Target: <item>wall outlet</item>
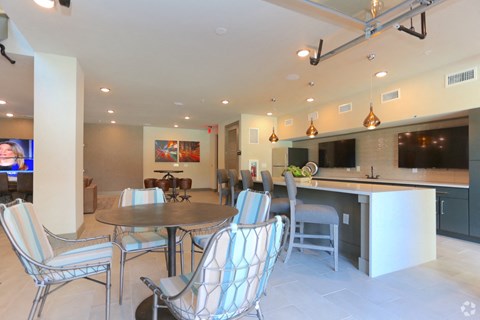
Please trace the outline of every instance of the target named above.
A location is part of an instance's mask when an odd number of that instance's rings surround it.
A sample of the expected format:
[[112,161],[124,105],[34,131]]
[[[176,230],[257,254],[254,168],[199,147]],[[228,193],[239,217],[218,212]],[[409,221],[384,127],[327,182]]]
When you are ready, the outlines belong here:
[[360,172],[361,168],[360,170],[360,166],[356,166],[356,171],[359,172]]
[[346,171],[349,172],[350,172],[350,168],[347,168]]
[[179,164],[178,163],[174,163],[173,166],[174,167],[179,167]]
[[343,224],[344,224],[348,225],[349,223],[349,214],[345,213],[343,213]]
[[413,168],[412,171],[412,173],[417,173],[418,171],[418,169],[417,168]]

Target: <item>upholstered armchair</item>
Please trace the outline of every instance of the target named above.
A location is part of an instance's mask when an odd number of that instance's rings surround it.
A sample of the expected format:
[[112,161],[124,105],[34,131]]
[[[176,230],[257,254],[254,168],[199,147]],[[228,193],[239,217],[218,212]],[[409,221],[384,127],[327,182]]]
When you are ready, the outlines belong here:
[[85,175],[83,179],[84,193],[84,213],[93,213],[96,211],[97,205],[97,185],[93,183],[93,178],[86,176]]

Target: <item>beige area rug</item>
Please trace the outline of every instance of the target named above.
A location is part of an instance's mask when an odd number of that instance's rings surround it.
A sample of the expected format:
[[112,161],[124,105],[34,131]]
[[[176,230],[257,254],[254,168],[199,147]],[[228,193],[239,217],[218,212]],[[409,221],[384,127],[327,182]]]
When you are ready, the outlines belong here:
[[97,201],[97,210],[101,210],[114,208],[118,206],[118,204],[119,196],[98,196]]

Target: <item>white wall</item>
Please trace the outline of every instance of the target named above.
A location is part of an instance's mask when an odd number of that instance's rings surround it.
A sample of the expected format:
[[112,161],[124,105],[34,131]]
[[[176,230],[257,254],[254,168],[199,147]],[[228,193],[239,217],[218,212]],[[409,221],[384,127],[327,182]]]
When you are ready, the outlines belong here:
[[[382,120],[382,127],[397,125],[408,120],[414,120],[418,123],[428,121],[433,115],[447,115],[451,113],[480,107],[480,81],[478,80],[447,88],[445,86],[445,75],[465,70],[480,65],[480,54],[472,58],[456,62],[450,62],[444,67],[425,73],[385,86],[381,86],[381,79],[375,79],[376,85],[373,90],[374,113]],[[366,130],[362,125],[369,109],[370,91],[364,93],[347,97],[324,105],[319,105],[279,117],[278,124],[278,136],[282,139],[306,139],[305,131],[308,126],[307,115],[312,112],[318,111],[319,118],[313,122],[319,132],[319,136],[328,136],[343,133]],[[382,104],[380,100],[381,93],[388,92],[400,88],[400,99]],[[349,102],[353,103],[353,111],[341,114],[338,113],[338,106]],[[285,119],[293,119],[293,125],[288,127],[284,125]]]
[[[174,175],[180,178],[192,178],[192,189],[205,188],[214,189],[215,185],[212,177],[215,173],[215,154],[212,154],[211,150],[212,136],[214,133],[208,134],[207,130],[178,129],[153,127],[143,127],[143,179],[152,177],[157,178],[161,178],[165,174],[154,173],[154,170],[182,170],[185,172]],[[154,150],[155,140],[200,141],[200,163],[187,162],[183,163],[178,162],[174,163],[160,162],[155,162]]]

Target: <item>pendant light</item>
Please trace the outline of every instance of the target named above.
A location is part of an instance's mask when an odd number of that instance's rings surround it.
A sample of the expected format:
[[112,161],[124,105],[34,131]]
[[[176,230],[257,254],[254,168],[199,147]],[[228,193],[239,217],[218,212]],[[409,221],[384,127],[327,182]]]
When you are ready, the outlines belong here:
[[[369,113],[365,119],[364,118],[363,124],[366,128],[370,130],[374,129],[380,125],[381,123],[380,119],[374,114],[373,109],[373,101],[372,97],[373,85],[373,78],[371,74],[370,76],[370,80],[371,84],[370,89],[370,109]],[[374,60],[376,55],[372,53],[367,56],[367,58],[370,62]]]
[[[269,140],[271,143],[275,143],[279,141],[279,139],[277,135],[275,134],[274,127],[275,121],[273,121],[272,133],[269,138]],[[270,101],[274,104],[277,101],[276,98],[272,97]],[[271,116],[274,113],[269,112],[267,115]],[[275,110],[275,107],[273,107],[273,110]]]
[[272,129],[272,133],[270,137],[269,136],[269,141],[272,143],[276,143],[279,139],[277,135],[275,134],[274,127]]
[[311,138],[315,137],[318,133],[317,129],[314,127],[313,122],[313,117],[311,120],[311,123],[309,127],[306,132],[306,135]]

